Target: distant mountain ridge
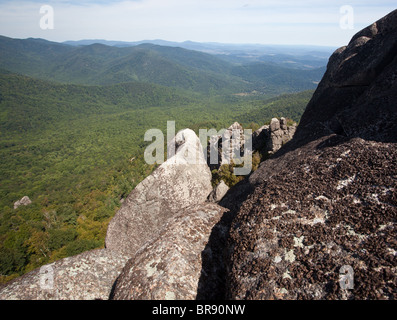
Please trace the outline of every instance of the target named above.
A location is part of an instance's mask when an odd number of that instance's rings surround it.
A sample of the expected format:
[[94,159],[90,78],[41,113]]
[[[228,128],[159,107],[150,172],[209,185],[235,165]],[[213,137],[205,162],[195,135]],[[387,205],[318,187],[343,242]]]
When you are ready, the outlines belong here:
[[[106,85],[127,82],[141,82],[157,84],[207,94],[214,94],[248,92],[256,90],[263,94],[276,94],[313,89],[325,71],[324,67],[307,70],[302,70],[275,63],[269,63],[258,60],[241,60],[239,64],[212,54],[178,47],[144,43],[135,46],[125,47],[118,47],[97,43],[79,46],[74,46],[38,39],[13,39],[0,36],[0,68],[13,72],[46,80],[67,83],[89,85]],[[238,59],[235,57],[227,56],[231,59]]]
[[283,45],[261,44],[236,44],[228,43],[206,42],[201,42],[187,41],[179,42],[156,39],[152,40],[130,41],[132,42],[124,41],[119,41],[100,39],[83,39],[85,40],[69,41],[65,41],[61,43],[63,44],[75,46],[81,46],[95,44],[95,43],[118,47],[125,47],[136,46],[142,44],[151,44],[174,47],[179,47],[192,50],[203,51],[210,51],[213,53],[221,53],[233,51],[266,51],[270,54],[288,53],[286,52],[302,55],[315,52],[320,53],[327,53],[332,52],[337,48],[332,46],[301,45]]
[[172,47],[177,47],[213,54],[227,61],[233,62],[238,64],[252,62],[271,62],[280,65],[302,69],[309,69],[326,65],[329,56],[338,48],[334,47],[307,45],[287,45],[243,44],[234,44],[207,42],[203,43],[190,41],[178,42],[168,41],[156,39],[157,40],[145,40],[132,42],[118,41],[112,41],[100,39],[89,39],[77,41],[66,41],[62,43],[75,46],[91,45],[95,43],[118,47],[126,47],[137,46],[143,44],[151,44]]

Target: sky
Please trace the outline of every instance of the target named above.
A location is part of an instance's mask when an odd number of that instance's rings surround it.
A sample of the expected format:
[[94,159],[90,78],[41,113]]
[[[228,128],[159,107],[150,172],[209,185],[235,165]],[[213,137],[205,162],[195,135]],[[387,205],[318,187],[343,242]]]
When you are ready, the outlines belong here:
[[0,0],[0,35],[15,38],[40,38],[60,42],[69,40],[98,39],[125,41],[134,41],[159,39],[180,42],[188,40],[202,42],[275,44],[292,45],[314,45],[338,47],[346,45],[354,34],[397,8],[396,1],[380,0],[306,0],[302,1],[282,0],[127,0],[123,1],[113,0],[41,0]]

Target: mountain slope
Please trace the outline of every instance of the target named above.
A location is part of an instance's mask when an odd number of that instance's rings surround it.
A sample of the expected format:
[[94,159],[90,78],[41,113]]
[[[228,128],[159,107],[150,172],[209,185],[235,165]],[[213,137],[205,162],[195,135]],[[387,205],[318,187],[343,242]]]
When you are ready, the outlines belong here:
[[325,71],[325,67],[312,70],[300,70],[281,67],[273,64],[263,63],[255,63],[241,66],[237,66],[232,69],[232,75],[237,76],[250,83],[254,90],[270,92],[273,91],[279,93],[283,93],[293,91],[302,91],[314,86],[319,82]]
[[[0,281],[24,273],[44,264],[91,249],[103,246],[106,229],[110,219],[120,205],[120,201],[144,178],[155,168],[146,164],[143,158],[144,149],[148,144],[143,138],[146,130],[156,128],[165,131],[167,122],[171,119],[176,121],[176,130],[188,127],[199,129],[224,128],[241,116],[241,121],[247,124],[253,120],[245,116],[249,110],[253,111],[272,102],[236,97],[221,99],[216,97],[206,98],[181,90],[152,84],[136,82],[102,86],[86,86],[71,84],[58,84],[14,74],[1,70],[0,77],[0,204],[0,273],[6,277],[0,277]],[[34,204],[13,210],[13,203],[27,194]],[[264,118],[258,117],[255,121],[270,120],[272,115],[268,113]],[[282,114],[294,118],[299,111]],[[283,99],[281,104],[288,106],[289,101]]]
[[[238,74],[232,74],[235,66],[211,55],[179,48],[145,45],[128,48],[119,48],[96,44],[78,47],[67,46],[39,39],[18,40],[1,37],[0,42],[0,196],[0,281],[4,281],[47,263],[85,251],[103,246],[107,226],[123,198],[155,168],[146,164],[143,158],[143,150],[148,144],[143,138],[146,130],[156,128],[164,131],[168,120],[176,120],[176,130],[188,127],[209,129],[227,127],[241,115],[243,121],[253,121],[243,116],[269,103],[265,99],[286,88],[274,88],[254,97],[233,95],[234,93],[249,92],[253,89],[256,81],[267,81],[259,77],[251,83]],[[33,204],[13,210],[13,202],[28,194]],[[288,117],[300,117],[300,110],[282,115]],[[288,86],[287,91],[295,91],[294,86]],[[260,117],[254,121],[265,121]]]
[[14,39],[2,36],[0,36],[0,68],[6,69],[13,72],[40,77],[45,77],[48,69],[51,65],[58,61],[59,57],[69,54],[74,51],[74,48],[67,45],[61,44],[40,39]]
[[298,123],[304,111],[314,92],[313,90],[308,90],[303,92],[281,95],[274,98],[263,101],[260,100],[256,101],[247,101],[246,104],[252,106],[251,110],[242,114],[237,117],[237,120],[242,123],[252,123],[250,122],[263,123],[268,121],[272,118],[275,117],[279,118],[287,116]]
[[0,37],[0,68],[34,77],[58,82],[91,85],[112,84],[135,81],[158,84],[206,94],[227,94],[257,91],[261,94],[272,95],[315,88],[323,73],[323,69],[307,70],[299,70],[261,63],[238,66],[210,54],[176,47],[168,47],[150,44],[142,44],[137,46],[120,48],[98,44],[77,47],[36,39],[18,40]]
[[89,45],[96,43],[119,47],[129,47],[144,44],[150,44],[168,47],[177,47],[197,51],[209,53],[215,55],[223,60],[239,64],[246,64],[256,62],[261,62],[274,63],[283,66],[299,69],[311,69],[323,66],[327,63],[329,57],[337,47],[278,45],[242,44],[206,43],[199,43],[190,41],[180,42],[173,42],[161,40],[148,40],[132,42],[109,41],[97,39],[95,40],[67,41],[63,43],[75,46]]
[[244,82],[240,79],[230,76],[222,69],[227,69],[228,64],[222,60],[207,54],[179,48],[162,48],[158,46],[146,45],[128,48],[119,48],[96,44],[80,47],[74,47],[37,39],[18,40],[0,37],[0,67],[10,71],[54,81],[69,83],[95,85],[109,84],[136,81],[152,83],[181,88],[203,93],[207,93],[216,90],[232,92],[244,86]]
[[0,74],[0,106],[0,129],[5,136],[16,133],[55,125],[57,122],[75,119],[85,116],[115,113],[153,107],[187,104],[196,101],[191,95],[187,95],[174,89],[151,84],[133,82],[107,86],[94,86],[62,85],[13,74]]

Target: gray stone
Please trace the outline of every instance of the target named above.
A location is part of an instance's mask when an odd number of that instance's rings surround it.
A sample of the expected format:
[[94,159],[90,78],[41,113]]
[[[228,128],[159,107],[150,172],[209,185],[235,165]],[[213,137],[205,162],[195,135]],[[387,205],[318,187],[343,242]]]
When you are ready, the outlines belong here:
[[212,189],[211,182],[211,173],[205,161],[200,141],[194,132],[188,128],[179,132],[173,140],[175,147],[175,155],[170,158],[137,186],[126,199],[119,210],[109,224],[106,237],[106,247],[131,257],[146,242],[151,240],[153,236],[159,233],[166,223],[182,209],[197,204],[205,202]]
[[[233,152],[240,152],[241,156],[245,152],[251,152],[251,150],[244,150],[245,139],[244,135],[244,131],[240,124],[236,122],[227,129],[223,135],[210,137],[210,145],[207,150],[207,160],[208,164],[212,170],[218,170],[221,165],[230,163],[232,158]],[[252,152],[258,151],[271,154],[276,152],[286,143],[291,140],[295,133],[297,125],[295,123],[290,126],[287,126],[287,122],[285,118],[278,119],[274,117],[271,121],[270,125],[264,125],[252,134]],[[239,143],[232,137],[233,130],[239,130],[240,132]],[[216,163],[211,163],[211,151],[217,155]],[[223,148],[226,146],[225,151]]]
[[83,300],[108,299],[115,281],[127,261],[127,258],[117,253],[104,249],[100,249],[82,253],[78,255],[60,260],[32,271],[20,277],[13,280],[0,288],[0,300]]
[[340,48],[330,57],[326,72],[302,117],[296,135],[297,140],[301,140],[301,145],[310,140],[334,133],[346,136],[383,141],[387,138],[389,142],[396,142],[397,130],[394,124],[397,119],[397,106],[395,102],[397,99],[396,80],[397,24],[397,12],[396,10],[357,33],[352,39],[348,45]]
[[[154,239],[143,246],[125,266],[116,283],[112,299],[121,300],[155,299],[160,300],[191,300],[196,298],[202,276],[203,262],[202,257],[210,253],[207,245],[213,228],[220,220],[226,210],[212,202],[187,208],[179,212],[177,216],[169,220],[167,225],[157,235]],[[215,283],[217,279],[212,279],[210,283]]]
[[[210,143],[207,149],[207,162],[211,170],[218,169],[222,165],[233,163],[232,162],[235,154],[242,154],[242,150],[245,142],[244,129],[238,122],[234,122],[229,128],[224,131],[222,135],[218,135],[210,137]],[[211,158],[211,153],[216,154],[214,161]]]
[[[397,187],[394,178],[397,160],[397,149],[395,143],[370,142],[359,138],[349,139],[332,135],[316,140],[274,159],[267,160],[253,173],[248,181],[250,185],[241,205],[237,205],[237,214],[231,227],[228,247],[231,251],[228,266],[227,299],[334,299],[397,299],[395,284],[397,280],[395,235],[397,231],[395,198]],[[350,266],[354,274],[354,288],[346,291],[340,284],[340,271],[343,266]],[[228,196],[230,202],[237,197],[231,189]]]
[[32,203],[32,202],[28,196],[24,196],[23,198],[19,200],[14,203],[14,209],[16,209],[21,206],[26,206]]
[[269,152],[269,154],[273,154],[279,150],[282,146],[292,139],[295,133],[297,125],[294,122],[291,126],[287,126],[287,122],[285,118],[281,118],[280,121],[273,117],[269,126],[265,125],[253,133],[252,139],[253,151]]
[[[396,180],[397,146],[397,57],[397,9],[385,17],[358,33],[347,46],[337,50],[329,61],[327,71],[307,107],[294,137],[275,157],[263,162],[255,172],[237,188],[229,191],[227,197],[220,203],[231,207],[235,216],[230,231],[229,244],[225,250],[228,254],[227,299],[350,299],[354,300],[397,299],[396,286],[397,281],[396,258],[397,247],[395,237],[397,231]],[[346,276],[343,270],[350,270],[350,286],[346,289]]]
[[270,124],[270,131],[273,132],[278,131],[280,128],[280,121],[276,118],[272,118]]
[[209,201],[213,202],[217,202],[221,201],[224,196],[225,196],[229,189],[229,188],[224,181],[221,181],[213,190],[209,196]]
[[280,128],[283,130],[287,130],[287,122],[285,118],[283,117],[281,118],[280,119]]

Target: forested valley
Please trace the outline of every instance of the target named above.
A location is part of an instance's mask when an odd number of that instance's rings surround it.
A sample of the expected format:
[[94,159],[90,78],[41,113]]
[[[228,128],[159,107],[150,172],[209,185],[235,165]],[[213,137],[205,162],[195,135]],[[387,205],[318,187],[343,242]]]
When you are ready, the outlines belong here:
[[[239,63],[198,51],[147,44],[125,48],[118,48],[99,44],[76,46],[54,43],[39,39],[18,40],[0,36],[0,283],[4,283],[39,266],[92,249],[103,247],[107,226],[125,198],[135,186],[153,171],[156,166],[146,164],[143,158],[144,149],[150,143],[143,140],[147,129],[157,128],[166,132],[167,121],[175,121],[177,130],[188,127],[194,130],[227,128],[237,120],[246,128],[257,129],[274,117],[286,117],[298,122],[326,68],[297,69],[261,62]],[[33,204],[14,209],[14,202],[28,195]]]

